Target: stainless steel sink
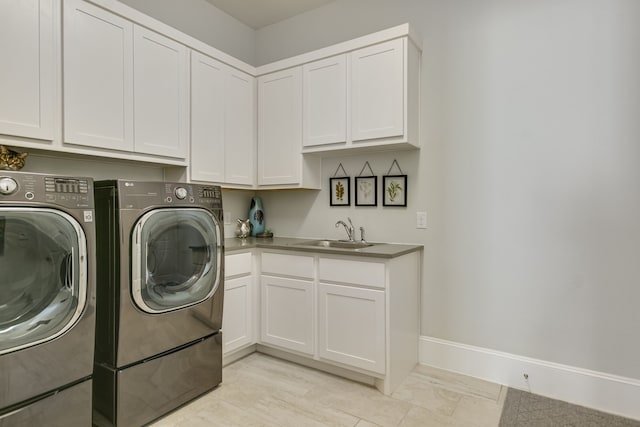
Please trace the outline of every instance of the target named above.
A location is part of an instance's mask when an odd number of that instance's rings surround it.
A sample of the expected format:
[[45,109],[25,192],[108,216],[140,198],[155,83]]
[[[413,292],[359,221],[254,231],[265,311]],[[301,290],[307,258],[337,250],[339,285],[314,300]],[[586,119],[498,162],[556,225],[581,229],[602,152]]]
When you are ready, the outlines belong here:
[[374,243],[359,242],[355,242],[344,240],[313,240],[299,243],[296,245],[305,246],[312,246],[328,248],[349,249],[358,249],[373,246]]

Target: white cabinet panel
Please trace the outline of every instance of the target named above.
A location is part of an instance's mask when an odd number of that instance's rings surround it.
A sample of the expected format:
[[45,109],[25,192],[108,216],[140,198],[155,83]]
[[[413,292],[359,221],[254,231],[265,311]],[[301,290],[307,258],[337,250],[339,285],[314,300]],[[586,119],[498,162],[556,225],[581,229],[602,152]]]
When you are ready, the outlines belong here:
[[224,182],[225,176],[224,91],[225,72],[224,65],[218,61],[192,50],[191,58],[191,180],[218,182]]
[[0,69],[0,133],[17,136],[53,140],[54,88],[55,83],[54,62],[55,24],[54,26],[53,0],[16,0],[0,2],[0,55],[2,62]]
[[376,263],[372,262],[326,258],[320,258],[319,263],[319,277],[320,281],[340,282],[348,283],[366,286],[376,287],[384,289],[386,281],[385,270],[385,264],[380,262]]
[[226,74],[225,93],[225,182],[231,184],[253,185],[255,175],[256,129],[255,110],[255,77],[229,67]]
[[308,278],[310,279],[314,277],[314,257],[312,256],[281,254],[266,252],[262,254],[261,261],[261,271],[265,274],[275,274],[285,276]]
[[252,254],[248,252],[244,252],[246,253],[228,254],[225,257],[225,278],[228,278],[240,275],[246,275],[251,274],[252,270],[251,262]]
[[335,143],[346,142],[347,134],[347,55],[343,54],[306,64],[303,67],[303,128],[304,132],[303,147]]
[[318,290],[319,299],[318,306],[318,335],[318,353],[320,357],[382,374],[385,374],[385,295],[384,291],[320,283]]
[[65,0],[64,5],[63,38],[64,50],[64,142],[96,147],[129,151],[133,151],[133,74],[132,23],[102,9],[78,0]]
[[405,115],[404,106],[405,81],[404,76],[404,43],[402,39],[398,39],[364,48],[351,53],[351,104],[352,124],[351,137],[354,141],[398,136],[404,134],[404,119]]
[[223,339],[223,353],[227,354],[237,349],[254,343],[253,330],[253,289],[251,276],[245,276],[232,279],[225,280],[224,304],[223,313],[222,333]]
[[191,179],[196,180],[231,184],[254,185],[255,154],[255,78],[192,50],[191,71]]
[[163,36],[139,26],[134,27],[134,118],[134,147],[136,152],[180,158],[187,158],[189,129],[187,55],[186,47]]
[[261,275],[261,341],[265,343],[307,354],[312,355],[314,351],[314,311],[313,282],[286,278]]
[[301,66],[259,77],[258,82],[258,185],[296,184],[300,182],[302,158],[301,152],[302,130],[302,103]]

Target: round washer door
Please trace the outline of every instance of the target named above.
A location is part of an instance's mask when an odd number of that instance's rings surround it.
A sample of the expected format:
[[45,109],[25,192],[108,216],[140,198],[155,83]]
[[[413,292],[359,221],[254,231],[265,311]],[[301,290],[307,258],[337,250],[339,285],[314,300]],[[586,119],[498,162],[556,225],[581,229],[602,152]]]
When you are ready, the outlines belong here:
[[86,303],[87,287],[87,257],[86,236],[80,224],[71,216],[61,211],[47,208],[33,208],[1,207],[0,212],[0,354],[8,353],[51,340],[63,334],[73,326],[81,315]]
[[162,313],[183,308],[207,300],[217,289],[221,280],[220,268],[222,250],[220,224],[209,210],[196,208],[171,208],[152,210],[143,215],[135,224],[132,239],[132,288],[133,298],[138,308],[148,313]]

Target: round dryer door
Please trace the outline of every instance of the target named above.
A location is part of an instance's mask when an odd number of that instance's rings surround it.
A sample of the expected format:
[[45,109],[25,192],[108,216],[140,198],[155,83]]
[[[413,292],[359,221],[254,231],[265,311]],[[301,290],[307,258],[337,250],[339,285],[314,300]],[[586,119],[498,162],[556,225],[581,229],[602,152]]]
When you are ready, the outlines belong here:
[[64,212],[45,208],[6,208],[0,208],[0,354],[18,350],[56,338],[72,327],[80,316],[85,305],[87,286],[86,237],[79,223],[72,217]]
[[203,301],[211,297],[218,287],[221,279],[220,267],[222,250],[220,226],[217,220],[211,212],[205,209],[191,208],[176,208],[174,209],[159,209],[148,212],[139,219],[135,226],[132,238],[132,292],[135,303],[142,310],[149,313],[162,313],[186,307]]

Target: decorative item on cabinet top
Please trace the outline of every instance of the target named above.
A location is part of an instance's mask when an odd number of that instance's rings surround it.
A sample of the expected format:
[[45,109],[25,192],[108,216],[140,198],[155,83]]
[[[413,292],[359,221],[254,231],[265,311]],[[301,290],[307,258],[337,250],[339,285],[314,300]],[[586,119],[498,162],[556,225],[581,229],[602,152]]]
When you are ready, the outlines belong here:
[[23,152],[19,152],[11,149],[3,145],[0,145],[0,169],[5,170],[11,170],[15,171],[19,170],[23,168],[25,164],[25,160],[29,153]]

